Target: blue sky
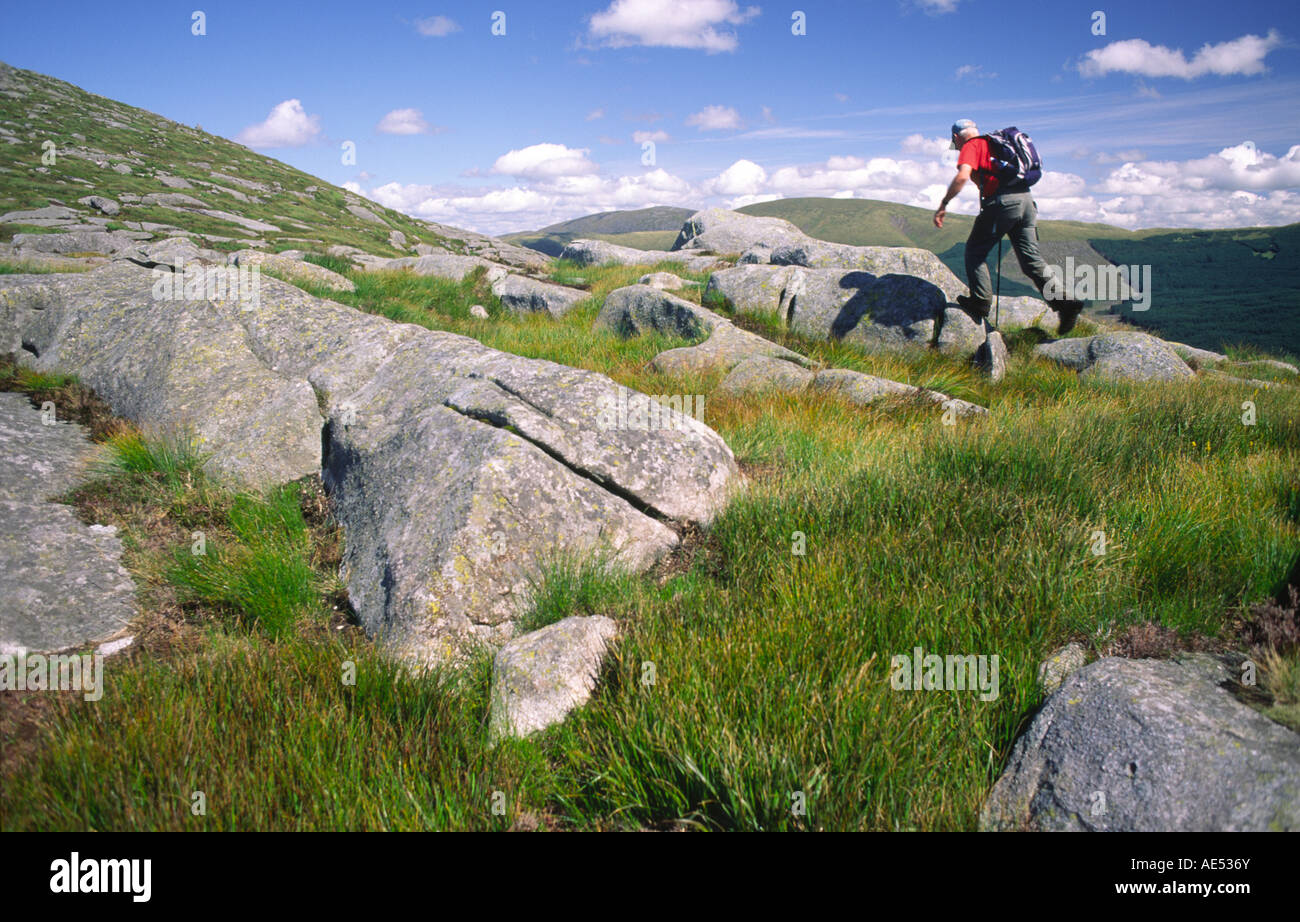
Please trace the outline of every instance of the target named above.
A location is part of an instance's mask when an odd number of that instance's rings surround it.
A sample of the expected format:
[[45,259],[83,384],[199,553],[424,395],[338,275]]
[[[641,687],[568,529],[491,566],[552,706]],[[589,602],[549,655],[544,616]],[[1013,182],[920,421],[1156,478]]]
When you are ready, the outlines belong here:
[[[1033,134],[1049,172],[1036,190],[1041,217],[1105,221],[1123,226],[1231,226],[1300,222],[1300,17],[1295,2],[1124,2],[1026,4],[996,0],[886,0],[882,2],[754,4],[733,0],[604,0],[560,2],[278,4],[193,0],[189,3],[7,4],[0,39],[0,59],[243,142],[285,162],[417,216],[494,233],[527,229],[597,211],[659,204],[736,206],[763,199],[807,195],[876,198],[934,207],[956,157],[944,151],[948,125],[957,117],[974,117],[984,129],[1016,124]],[[344,141],[356,144],[356,165],[341,162]],[[953,210],[974,212],[975,196],[968,191]],[[195,9],[203,11],[206,35],[192,34]],[[807,34],[794,35],[794,11],[805,13]],[[1094,9],[1106,13],[1105,35],[1095,34]],[[504,35],[492,34],[495,11],[504,13]]]

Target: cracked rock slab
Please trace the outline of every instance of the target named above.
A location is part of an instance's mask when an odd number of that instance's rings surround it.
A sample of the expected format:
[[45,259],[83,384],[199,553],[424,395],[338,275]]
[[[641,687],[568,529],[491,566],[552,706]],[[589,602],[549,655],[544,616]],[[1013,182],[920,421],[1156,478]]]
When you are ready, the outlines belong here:
[[1016,743],[1007,766],[983,808],[980,825],[984,830],[1103,831],[1292,831],[1300,829],[1300,736],[1239,701],[1230,690],[1237,677],[1224,663],[1200,653],[1176,661],[1101,659],[1068,675]]
[[82,524],[71,507],[48,500],[78,485],[95,450],[80,427],[61,421],[48,426],[43,415],[21,394],[0,393],[0,562],[0,599],[0,654],[56,651],[99,641],[118,633],[134,614],[134,583],[121,564],[121,544],[112,528]]

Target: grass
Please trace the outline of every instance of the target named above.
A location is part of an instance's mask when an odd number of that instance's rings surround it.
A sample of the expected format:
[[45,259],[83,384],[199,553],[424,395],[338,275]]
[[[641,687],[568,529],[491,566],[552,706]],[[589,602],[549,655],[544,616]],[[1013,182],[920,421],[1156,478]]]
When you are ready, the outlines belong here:
[[[786,341],[827,364],[838,364],[944,390],[990,407],[990,416],[945,427],[936,413],[914,407],[856,407],[827,394],[732,398],[715,391],[716,377],[669,379],[646,368],[660,349],[680,344],[660,337],[623,340],[590,329],[600,298],[646,268],[556,266],[557,277],[580,276],[593,297],[560,320],[501,312],[480,275],[458,283],[397,273],[347,272],[357,292],[328,297],[404,321],[466,334],[501,349],[593,369],[649,393],[708,393],[706,420],[731,445],[752,485],[704,534],[690,536],[671,560],[642,577],[608,574],[595,562],[561,561],[548,566],[523,621],[530,629],[574,614],[603,614],[617,619],[623,633],[592,701],[564,723],[528,741],[486,746],[489,662],[420,679],[397,672],[346,617],[336,576],[340,541],[317,485],[295,484],[259,498],[228,493],[205,476],[199,459],[176,449],[117,437],[117,461],[73,498],[85,516],[118,525],[149,610],[164,612],[167,628],[147,632],[143,650],[109,666],[106,697],[98,705],[61,700],[41,720],[43,738],[56,742],[25,757],[0,790],[0,823],[5,828],[643,829],[973,829],[981,803],[1039,698],[1036,665],[1060,644],[1077,639],[1097,654],[1122,648],[1133,630],[1155,626],[1169,645],[1238,650],[1251,604],[1272,594],[1300,551],[1300,400],[1290,387],[1251,392],[1258,421],[1241,424],[1242,385],[1207,377],[1190,386],[1090,382],[1031,356],[1032,336],[1013,337],[1008,379],[995,388],[970,373],[963,362],[924,350],[894,355],[861,355],[840,345]],[[905,694],[890,687],[890,657],[919,646],[929,653],[999,655],[1000,695],[994,701],[960,693]],[[1298,655],[1293,646],[1259,657],[1265,700],[1256,703],[1278,720],[1290,722],[1295,712]],[[148,636],[199,636],[152,654]],[[208,794],[208,813],[198,818],[188,810],[197,789]],[[12,380],[25,388],[71,387],[63,380]],[[195,531],[207,535],[207,557],[191,554]],[[792,795],[802,793],[806,815],[791,813]],[[470,317],[468,306],[484,303],[491,318]],[[1093,553],[1097,531],[1105,534],[1105,554]]]

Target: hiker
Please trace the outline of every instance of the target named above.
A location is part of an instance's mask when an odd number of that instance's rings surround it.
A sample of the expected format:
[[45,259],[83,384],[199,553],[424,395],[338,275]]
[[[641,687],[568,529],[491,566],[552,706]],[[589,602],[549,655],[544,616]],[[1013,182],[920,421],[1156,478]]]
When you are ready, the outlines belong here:
[[[969,179],[974,178],[980,192],[980,212],[973,225],[965,247],[965,262],[970,295],[957,297],[958,305],[978,323],[987,320],[993,297],[986,259],[1005,234],[1009,237],[1022,271],[1032,280],[1059,318],[1058,332],[1064,334],[1072,330],[1083,307],[1082,302],[1062,299],[1038,248],[1037,211],[1029,188],[1041,174],[1041,165],[1027,136],[1021,135],[1026,143],[1018,153],[1013,143],[1008,159],[996,164],[990,145],[990,136],[982,136],[971,119],[960,119],[951,126],[952,150],[959,150],[958,170],[933,218],[936,227],[942,228],[947,204],[958,195]],[[1014,129],[1007,129],[995,139],[1000,143],[1021,133]]]

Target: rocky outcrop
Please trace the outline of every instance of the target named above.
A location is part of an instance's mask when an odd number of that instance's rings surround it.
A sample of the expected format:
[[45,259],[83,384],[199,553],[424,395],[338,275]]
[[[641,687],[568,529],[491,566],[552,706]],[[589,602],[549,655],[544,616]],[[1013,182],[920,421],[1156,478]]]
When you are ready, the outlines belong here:
[[926,405],[932,405],[961,417],[981,416],[988,414],[986,408],[932,390],[846,369],[826,369],[817,373],[812,383],[813,389],[834,394],[856,404],[866,406],[888,399],[911,401]]
[[121,210],[119,203],[106,197],[97,195],[91,195],[78,200],[79,204],[84,204],[93,208],[105,215],[110,216],[116,216]]
[[315,297],[264,275],[255,299],[234,291],[190,301],[154,300],[154,272],[120,262],[80,276],[0,277],[0,345],[35,367],[76,372],[122,415],[161,428],[194,427],[217,468],[258,484],[286,481],[320,469],[346,534],[342,575],[361,623],[390,650],[414,664],[442,662],[481,642],[498,645],[509,639],[544,564],[553,557],[603,558],[611,568],[644,569],[678,542],[670,520],[706,524],[725,505],[737,471],[733,455],[716,433],[688,415],[661,429],[623,424],[644,417],[651,400],[597,374],[497,352],[467,337],[402,325]]
[[585,617],[575,616],[513,639],[498,651],[494,660],[488,736],[494,741],[509,736],[525,737],[563,720],[570,711],[586,703],[594,689],[607,648],[617,635],[617,627],[611,619],[601,616]]
[[738,255],[759,247],[772,249],[782,245],[799,243],[809,238],[793,224],[782,219],[771,217],[756,217],[718,208],[712,208],[698,212],[686,220],[671,250],[722,255]]
[[479,257],[442,253],[392,259],[382,264],[382,268],[393,270],[408,270],[414,274],[424,276],[432,276],[460,281],[476,269],[483,268],[488,282],[494,282],[505,277],[509,273],[508,268]]
[[549,257],[539,252],[465,229],[452,227],[432,222],[423,222],[429,229],[448,242],[449,247],[462,249],[466,255],[476,256],[517,269],[533,272],[545,271],[553,262]]
[[321,416],[308,382],[289,378],[258,360],[248,347],[237,312],[208,300],[155,299],[155,277],[150,271],[119,262],[86,274],[33,278],[21,276],[0,277],[0,343],[6,326],[23,341],[18,356],[40,371],[71,371],[112,405],[115,412],[148,428],[188,434],[212,457],[213,467],[257,487],[287,481],[318,471]]
[[113,527],[82,524],[72,507],[49,501],[80,483],[95,449],[78,426],[57,419],[58,407],[52,407],[52,416],[35,409],[24,395],[0,392],[0,528],[0,599],[0,655],[56,651],[103,640],[121,631],[134,613],[134,584],[120,562],[122,547]]
[[322,286],[333,290],[350,292],[355,291],[355,284],[345,277],[324,267],[278,254],[266,253],[258,250],[246,249],[233,254],[229,259],[233,265],[269,270],[283,276],[291,282],[300,281]]
[[1230,693],[1237,677],[1220,661],[1200,653],[1178,661],[1103,659],[1070,674],[1043,706],[1014,747],[1008,765],[983,808],[980,826],[985,830],[1212,831],[1300,831],[1300,736],[1242,703]]
[[[877,261],[899,271],[874,274],[868,270],[750,264],[712,273],[705,296],[719,299],[736,313],[772,317],[802,337],[817,340],[840,340],[870,352],[928,344],[950,353],[971,354],[984,342],[984,331],[952,302],[942,283],[948,283],[927,259],[912,260],[903,252],[894,263],[883,258]],[[999,321],[1003,328],[1036,325],[1055,330],[1055,315],[1044,302],[1027,299],[1002,299]],[[917,271],[928,271],[930,277],[907,274],[904,263]],[[885,251],[900,248],[859,248]],[[915,251],[924,254],[939,263],[928,251]],[[943,273],[952,274],[938,263]]]
[[702,271],[718,263],[714,256],[688,252],[642,250],[598,240],[578,239],[570,242],[561,252],[560,259],[573,262],[580,266],[612,264],[630,266],[653,265],[664,262],[681,263],[687,270]]
[[652,360],[652,367],[661,372],[676,374],[701,373],[717,370],[728,371],[745,359],[754,356],[768,356],[802,365],[810,364],[806,358],[752,333],[737,328],[729,321],[710,310],[648,285],[635,285],[616,290],[607,295],[595,325],[628,337],[651,331],[689,339],[706,339],[697,345],[666,350]]
[[60,255],[88,253],[110,255],[133,249],[139,241],[149,239],[152,235],[144,232],[122,231],[109,232],[97,229],[92,231],[79,231],[63,233],[15,234],[12,241],[13,250],[19,255],[42,254]]
[[769,391],[800,392],[810,387],[835,393],[854,403],[866,405],[888,397],[917,400],[951,409],[961,416],[986,414],[985,408],[932,391],[844,369],[809,370],[813,364],[804,356],[738,327],[712,311],[644,284],[618,289],[608,295],[594,325],[627,337],[653,331],[663,334],[704,341],[696,345],[665,350],[652,360],[652,367],[663,374],[688,375],[728,372],[719,387],[732,395]]
[[1109,332],[1087,337],[1060,340],[1035,346],[1035,354],[1077,371],[1081,378],[1105,378],[1144,382],[1155,381],[1172,381],[1193,378],[1194,373],[1169,344],[1151,335],[1138,332]]
[[722,392],[737,396],[776,391],[790,393],[802,392],[811,384],[815,376],[815,372],[798,364],[785,360],[763,355],[754,355],[736,364],[718,386]]

